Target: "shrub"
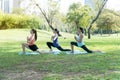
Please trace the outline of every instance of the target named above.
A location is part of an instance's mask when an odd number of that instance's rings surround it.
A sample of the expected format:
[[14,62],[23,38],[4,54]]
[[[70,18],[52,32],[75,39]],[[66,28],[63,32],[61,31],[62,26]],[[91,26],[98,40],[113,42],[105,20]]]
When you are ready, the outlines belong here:
[[22,15],[8,14],[2,14],[1,12],[0,17],[0,29],[7,29],[20,28],[39,28],[39,25],[40,27],[42,23],[41,22],[39,19],[33,16]]

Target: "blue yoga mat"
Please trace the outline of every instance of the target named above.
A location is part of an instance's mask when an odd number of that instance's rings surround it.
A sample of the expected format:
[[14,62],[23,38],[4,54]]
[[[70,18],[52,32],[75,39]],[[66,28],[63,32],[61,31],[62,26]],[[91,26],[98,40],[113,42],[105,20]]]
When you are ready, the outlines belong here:
[[82,52],[78,50],[75,50],[74,53],[71,53],[71,51],[63,51],[55,50],[51,51],[47,50],[44,50],[45,53],[52,54],[58,54],[62,53],[71,54],[86,54],[88,52]]
[[[55,50],[51,51],[47,50],[42,51],[45,53],[52,54],[58,54],[62,53],[71,54],[90,54],[84,51],[76,50],[74,50],[74,53],[71,53],[71,51],[63,51]],[[97,52],[95,53],[100,53],[101,54],[106,52]]]
[[[71,51],[63,51],[55,50],[51,51],[47,50],[43,50],[42,53],[55,54],[65,53],[66,54],[89,54],[86,52],[82,52],[78,50],[75,50],[74,53],[71,53]],[[25,55],[38,55],[40,53],[36,52],[26,52]],[[20,52],[17,54],[21,55],[24,53]]]
[[[38,55],[40,53],[36,52],[26,52],[25,55]],[[24,53],[22,52],[17,53],[20,55],[21,55]]]

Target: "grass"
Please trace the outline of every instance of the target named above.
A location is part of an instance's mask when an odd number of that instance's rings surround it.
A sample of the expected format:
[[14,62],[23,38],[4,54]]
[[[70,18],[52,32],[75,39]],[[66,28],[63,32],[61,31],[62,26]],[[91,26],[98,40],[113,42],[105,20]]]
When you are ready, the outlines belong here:
[[[26,37],[29,33],[29,30],[21,29],[12,29],[10,30],[0,30],[0,80],[120,80],[120,36],[113,35],[104,37],[105,36],[100,36],[98,35],[92,36],[92,40],[91,38],[90,40],[85,37],[85,42],[87,46],[88,47],[93,50],[99,49],[104,51],[106,52],[105,54],[95,53],[91,54],[73,55],[68,55],[63,53],[58,55],[50,54],[30,55],[18,55],[18,52],[21,51],[21,43],[26,41]],[[46,47],[46,42],[49,41],[52,33],[50,32],[38,30],[38,38],[37,45],[38,45],[40,49],[48,49],[47,45]],[[70,48],[70,46],[69,46],[71,41],[74,41],[73,35],[71,34],[63,33],[61,34],[64,36],[59,39],[59,41],[62,47],[66,48]],[[81,50],[83,49],[75,47],[75,49],[83,51]],[[65,37],[66,37],[66,39],[62,38]]]

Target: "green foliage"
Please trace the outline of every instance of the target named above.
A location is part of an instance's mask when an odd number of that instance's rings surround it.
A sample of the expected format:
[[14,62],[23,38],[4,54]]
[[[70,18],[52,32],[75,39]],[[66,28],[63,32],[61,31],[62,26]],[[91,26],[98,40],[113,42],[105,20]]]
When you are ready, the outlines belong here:
[[19,28],[37,28],[42,24],[38,18],[32,16],[22,15],[8,14],[0,14],[0,29],[6,29]]
[[69,11],[67,15],[67,22],[72,24],[76,26],[76,27],[73,27],[73,29],[80,26],[84,27],[85,29],[87,27],[91,20],[91,16],[90,13],[91,9],[87,6],[82,6],[78,3],[74,3],[70,6]]
[[18,14],[19,15],[24,14],[25,10],[20,8],[14,8],[12,12],[12,14]]
[[97,26],[99,29],[106,30],[111,30],[116,31],[120,30],[120,23],[119,25],[120,20],[120,16],[116,15],[116,12],[114,11],[105,9],[103,13],[99,18],[97,22]]
[[114,23],[115,25],[114,15],[109,13],[105,13],[107,14],[103,14],[100,18],[99,20],[100,20],[98,24],[98,27],[105,29],[107,29],[111,30],[113,26]]
[[102,3],[103,5],[104,0],[93,0],[93,6],[94,4],[93,8],[94,6],[94,11],[98,11],[101,7]]
[[72,3],[74,4],[70,5],[69,10],[70,12],[72,10],[73,11],[81,7],[81,4],[79,3]]

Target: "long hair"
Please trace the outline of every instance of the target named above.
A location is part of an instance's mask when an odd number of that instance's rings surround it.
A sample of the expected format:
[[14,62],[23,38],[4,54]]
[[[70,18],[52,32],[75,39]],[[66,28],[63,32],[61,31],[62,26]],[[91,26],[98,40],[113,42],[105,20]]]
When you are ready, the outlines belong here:
[[54,31],[56,31],[58,35],[58,36],[62,36],[61,35],[57,29],[54,29]]
[[37,31],[35,29],[31,29],[35,35],[35,42],[37,39]]
[[80,29],[83,34],[84,32],[84,31],[82,27],[77,28]]

